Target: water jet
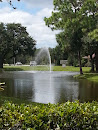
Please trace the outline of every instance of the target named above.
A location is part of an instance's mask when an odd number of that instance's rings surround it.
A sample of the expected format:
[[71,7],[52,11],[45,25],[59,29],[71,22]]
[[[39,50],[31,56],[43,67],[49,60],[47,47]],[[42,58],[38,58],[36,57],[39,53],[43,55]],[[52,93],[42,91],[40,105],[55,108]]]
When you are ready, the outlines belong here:
[[37,66],[43,66],[47,68],[48,69],[44,69],[50,71],[51,73],[51,58],[50,53],[48,48],[44,47],[45,48],[41,48],[37,55],[35,59],[35,61],[37,64]]

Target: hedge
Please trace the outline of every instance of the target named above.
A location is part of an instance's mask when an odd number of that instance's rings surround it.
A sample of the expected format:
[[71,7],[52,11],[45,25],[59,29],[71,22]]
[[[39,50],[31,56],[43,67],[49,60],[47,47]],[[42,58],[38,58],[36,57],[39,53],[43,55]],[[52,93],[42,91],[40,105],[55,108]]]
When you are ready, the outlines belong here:
[[68,101],[68,102],[61,104],[51,104],[43,105],[45,104],[39,105],[34,105],[30,104],[28,105],[22,104],[20,105],[9,102],[5,102],[0,108],[0,127],[1,129],[16,130],[81,130],[85,129],[90,130],[97,130],[98,128],[98,102],[86,103],[80,103],[79,101],[71,102]]

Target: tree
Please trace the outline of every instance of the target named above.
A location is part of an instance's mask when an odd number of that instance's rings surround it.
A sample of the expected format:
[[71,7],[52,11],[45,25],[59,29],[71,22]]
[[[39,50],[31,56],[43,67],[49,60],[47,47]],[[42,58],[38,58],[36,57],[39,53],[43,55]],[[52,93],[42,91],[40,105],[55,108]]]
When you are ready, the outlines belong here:
[[[77,35],[81,35],[78,33],[77,32],[79,32],[79,30],[81,26],[78,23],[80,19],[78,19],[78,15],[79,15],[79,8],[81,4],[81,0],[79,4],[76,0],[72,1],[70,0],[68,1],[66,0],[66,1],[63,1],[63,0],[54,0],[54,8],[56,11],[55,12],[52,12],[52,16],[50,18],[45,18],[44,20],[45,20],[47,26],[48,25],[52,30],[56,30],[56,29],[62,30],[62,34],[60,33],[60,36],[59,37],[63,37],[61,38],[62,39],[62,38],[65,39],[67,37],[67,39],[72,49],[73,48],[73,44],[74,44],[75,49],[77,49],[79,55],[79,60],[80,62],[79,62],[80,63],[80,74],[84,73],[82,72],[82,67],[81,67],[81,57],[80,57],[80,51],[82,50],[80,48],[81,48],[81,43],[83,43],[81,42],[81,37],[79,38],[79,36],[77,38],[76,33]],[[76,46],[75,43],[77,44]],[[75,38],[75,40],[73,38]],[[70,41],[70,39],[72,40]],[[65,44],[65,42],[63,42]],[[71,44],[72,42],[73,44]],[[73,42],[74,41],[74,43]],[[79,45],[77,46],[77,45]],[[63,38],[64,37],[64,38]],[[62,40],[63,41],[63,40]],[[76,41],[75,41],[76,40]]]
[[26,30],[27,29],[20,24],[5,24],[1,23],[0,26],[0,35],[1,33],[0,38],[0,62],[1,60],[0,64],[0,68],[3,68],[3,64],[4,60],[5,59],[9,57],[10,58],[17,57],[15,56],[19,55],[23,54],[24,56],[28,54],[31,55],[33,55],[36,48],[35,49],[36,41],[31,37],[30,37]]
[[[97,28],[95,29],[91,32],[90,31],[89,35],[93,42],[93,45],[95,45],[94,47],[95,59],[96,68],[96,72],[98,72],[98,29]],[[94,44],[94,43],[95,43],[96,44]]]
[[90,31],[89,35],[91,39],[96,41],[97,43],[98,41],[98,28],[94,29],[91,33]]
[[[91,65],[92,65],[91,67],[91,71],[94,72],[94,59],[96,62],[95,61],[96,67],[96,72],[98,72],[98,10],[97,12],[98,8],[98,4],[97,0],[88,0],[85,2],[84,9],[83,7],[82,11],[84,14],[84,20],[82,21],[85,21],[84,34],[85,34],[83,39],[87,42],[85,42],[85,47],[87,51],[88,49],[88,54],[90,55]],[[95,54],[95,56],[93,59],[93,54]]]
[[95,52],[97,45],[96,41],[94,40],[92,40],[90,36],[89,37],[87,33],[86,36],[85,34],[82,40],[84,41],[83,47],[85,56],[86,55],[89,56],[90,54],[90,59],[89,59],[91,63],[91,70],[89,71],[94,72],[95,71],[94,67],[95,57]]
[[81,59],[81,54],[80,56],[82,49],[83,43],[81,39],[83,38],[83,29],[86,29],[86,27],[88,31],[93,30],[91,29],[95,27],[96,26],[92,24],[94,24],[96,20],[93,18],[95,18],[94,16],[96,12],[97,8],[97,1],[95,0],[54,0],[54,12],[52,12],[52,16],[44,19],[47,26],[51,28],[53,30],[61,30],[62,34],[61,35],[62,37],[60,38],[65,37],[62,39],[67,39],[68,42],[63,42],[64,44],[68,43],[69,44],[71,48],[75,47],[75,51],[77,51],[79,56],[80,70],[80,74],[82,74]]
[[7,39],[6,30],[3,23],[1,23],[0,26],[0,68],[2,68],[3,64],[4,57],[6,52],[7,52]]
[[55,64],[56,65],[60,65],[60,60],[66,60],[68,57],[68,53],[65,49],[64,51],[61,45],[58,45],[54,48],[49,48],[49,50],[51,57],[51,62]]

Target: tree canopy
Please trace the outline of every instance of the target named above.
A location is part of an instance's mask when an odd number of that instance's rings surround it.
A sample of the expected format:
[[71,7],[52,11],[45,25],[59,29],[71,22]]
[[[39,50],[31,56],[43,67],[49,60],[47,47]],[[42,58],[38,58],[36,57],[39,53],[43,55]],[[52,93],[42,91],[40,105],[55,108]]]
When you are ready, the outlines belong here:
[[82,73],[81,66],[81,55],[80,57],[81,52],[83,49],[83,42],[82,40],[84,35],[88,35],[89,32],[94,33],[92,32],[96,29],[97,17],[97,11],[98,5],[97,0],[55,0],[53,1],[54,7],[54,11],[53,11],[51,16],[48,18],[45,17],[44,19],[47,26],[51,28],[53,30],[61,30],[61,32],[57,35],[57,39],[59,39],[59,43],[63,45],[63,47],[67,44],[69,44],[70,47],[73,51],[78,52],[79,56],[80,68],[81,72],[79,73]]
[[0,26],[0,60],[1,60],[0,64],[1,62],[0,66],[2,69],[4,60],[5,59],[9,57],[12,58],[12,57],[16,57],[18,55],[22,55],[20,54],[26,55],[28,54],[33,56],[34,52],[36,48],[35,49],[36,41],[30,36],[29,36],[28,32],[27,32],[25,27],[24,27],[20,24],[5,24],[1,23]]

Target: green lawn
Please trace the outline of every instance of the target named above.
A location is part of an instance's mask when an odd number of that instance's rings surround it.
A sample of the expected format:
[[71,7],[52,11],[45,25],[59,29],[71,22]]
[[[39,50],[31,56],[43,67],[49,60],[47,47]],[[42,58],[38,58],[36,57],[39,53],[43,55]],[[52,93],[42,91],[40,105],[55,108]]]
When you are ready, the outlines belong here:
[[[54,66],[53,69],[53,71],[72,71],[79,72],[79,67],[68,66],[64,67],[60,66]],[[90,67],[83,67],[82,70],[83,68],[83,72],[89,72],[90,71]]]
[[4,66],[4,70],[7,71],[34,71],[32,70],[39,71],[48,71],[50,69],[46,66]]
[[[49,68],[45,66],[4,66],[4,70],[7,71],[30,71],[34,70],[43,71],[43,70],[46,71],[47,70],[48,72]],[[52,69],[54,71],[78,71],[79,73],[79,67],[68,66],[64,67],[60,66],[53,66]],[[83,67],[83,72],[89,72],[90,71],[90,67]]]

